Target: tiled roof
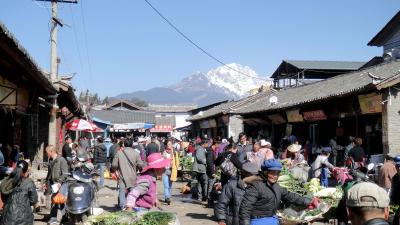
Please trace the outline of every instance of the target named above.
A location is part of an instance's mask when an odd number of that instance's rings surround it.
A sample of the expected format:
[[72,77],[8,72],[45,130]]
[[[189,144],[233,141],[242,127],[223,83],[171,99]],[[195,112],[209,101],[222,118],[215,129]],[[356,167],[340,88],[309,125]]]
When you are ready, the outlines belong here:
[[373,37],[368,44],[370,46],[377,46],[379,47],[383,45],[385,41],[393,35],[397,30],[400,24],[400,11],[398,11],[396,15],[376,34],[377,35]]
[[314,69],[319,70],[317,69],[326,70],[356,70],[358,69],[365,64],[365,62],[351,61],[328,61],[308,60],[283,60],[286,62],[300,69]]
[[175,116],[164,116],[162,117],[155,117],[155,124],[158,125],[170,125],[175,126],[176,122],[175,124]]
[[118,105],[125,104],[129,106],[138,110],[142,110],[142,108],[131,102],[124,100],[113,100],[104,108],[108,109],[112,109],[112,108],[117,106]]
[[51,93],[56,93],[56,89],[50,81],[45,75],[43,71],[35,61],[30,55],[28,52],[19,42],[13,35],[6,27],[3,23],[0,22],[0,42],[5,43],[6,43],[11,47],[17,50],[18,51],[14,51],[19,55],[22,55],[24,59],[23,65],[27,67],[31,71],[36,75],[33,78],[39,82],[44,89]]
[[109,121],[114,124],[117,123],[148,123],[155,124],[155,113],[153,112],[141,111],[132,111],[110,110],[92,110],[91,112],[92,116],[93,116],[100,119],[105,121]]
[[353,93],[371,88],[375,88],[375,84],[379,83],[380,80],[395,76],[400,73],[400,61],[393,61],[393,62],[381,64],[358,71],[341,75],[317,82],[293,88],[284,89],[272,94],[278,98],[278,103],[273,105],[269,104],[269,99],[270,95],[253,102],[234,112],[238,114],[245,114],[249,113],[262,112],[279,109],[294,107],[304,103],[314,102]]
[[254,95],[245,98],[240,100],[227,102],[216,106],[201,113],[190,117],[186,120],[190,121],[194,121],[208,118],[216,116],[222,114],[227,114],[246,106],[246,104],[249,104],[257,99],[267,96],[270,92],[261,92]]
[[161,105],[149,104],[149,107],[148,105],[147,110],[151,111],[160,112],[187,112],[196,108],[197,108],[197,105]]

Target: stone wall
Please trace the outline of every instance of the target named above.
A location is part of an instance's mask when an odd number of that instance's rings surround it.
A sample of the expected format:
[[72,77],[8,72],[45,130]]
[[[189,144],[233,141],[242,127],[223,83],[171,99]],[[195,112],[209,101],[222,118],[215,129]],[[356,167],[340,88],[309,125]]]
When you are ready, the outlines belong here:
[[400,100],[399,91],[394,88],[389,88],[384,91],[383,98],[384,103],[383,107],[382,118],[382,129],[383,133],[382,137],[383,149],[384,153],[396,153],[400,154]]
[[244,131],[243,120],[241,116],[237,115],[231,115],[229,119],[228,132],[228,137],[230,137],[232,136],[235,141],[237,141],[239,133],[243,132]]

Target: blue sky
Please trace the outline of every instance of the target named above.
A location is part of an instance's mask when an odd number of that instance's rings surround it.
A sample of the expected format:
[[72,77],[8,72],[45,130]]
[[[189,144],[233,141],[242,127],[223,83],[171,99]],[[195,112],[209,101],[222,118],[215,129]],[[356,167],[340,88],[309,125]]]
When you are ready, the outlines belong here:
[[[332,1],[310,0],[295,1],[285,0],[276,1],[258,0],[196,0],[148,0],[187,35],[201,46],[226,63],[234,62],[249,66],[259,74],[265,77],[271,74],[283,59],[320,60],[344,60],[363,61],[382,53],[382,49],[367,46],[368,41],[400,10],[400,2],[393,0],[338,0]],[[58,52],[62,62],[60,69],[61,74],[77,73],[72,82],[78,91],[87,88],[104,96],[113,96],[120,93],[146,89],[157,86],[164,86],[172,84],[187,76],[199,71],[205,72],[220,65],[206,56],[187,42],[173,30],[142,0],[79,0],[79,4],[60,4],[59,17],[70,26],[59,29],[59,44]],[[50,58],[49,29],[50,3],[38,2],[31,0],[0,0],[0,21],[4,23],[36,60],[42,68],[48,70]],[[85,43],[85,32],[87,39]]]

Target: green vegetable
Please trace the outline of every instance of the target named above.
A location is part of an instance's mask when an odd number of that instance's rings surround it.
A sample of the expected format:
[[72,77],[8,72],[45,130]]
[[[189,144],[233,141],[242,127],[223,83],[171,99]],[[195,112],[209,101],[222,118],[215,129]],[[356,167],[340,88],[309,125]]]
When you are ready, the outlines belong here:
[[173,214],[169,213],[159,212],[148,212],[150,213],[146,213],[140,221],[141,222],[134,224],[137,225],[168,225],[168,223],[172,221],[174,218]]
[[149,212],[145,214],[140,218],[137,213],[125,211],[120,211],[122,212],[107,213],[89,218],[88,223],[92,225],[166,225],[174,219],[174,215],[172,213],[160,212],[157,211],[153,212]]
[[323,212],[319,209],[312,209],[314,210],[310,210],[305,213],[305,217],[310,216],[316,216],[322,213]]
[[390,205],[389,208],[389,215],[393,215],[399,210],[400,206],[398,205]]

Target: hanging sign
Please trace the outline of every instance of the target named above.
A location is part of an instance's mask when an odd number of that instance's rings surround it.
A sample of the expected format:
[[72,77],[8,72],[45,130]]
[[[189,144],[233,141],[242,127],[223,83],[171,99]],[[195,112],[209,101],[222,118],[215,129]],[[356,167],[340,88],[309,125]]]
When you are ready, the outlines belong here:
[[153,133],[165,133],[172,132],[173,130],[173,126],[171,125],[155,125],[155,127],[150,129],[150,132]]
[[327,118],[327,117],[323,110],[314,110],[316,111],[303,112],[304,119],[308,121],[313,121],[326,120]]
[[363,95],[359,95],[358,97],[361,110],[362,115],[363,114],[378,113],[382,112],[382,103],[381,105],[382,99],[382,95],[378,95],[374,93],[370,93],[372,94]]
[[301,110],[297,109],[294,109],[296,110],[290,110],[286,111],[287,117],[288,122],[302,122],[304,121],[303,116],[298,112]]
[[271,120],[273,124],[281,124],[286,123],[286,120],[279,114],[274,114],[272,115],[268,115],[268,118]]
[[209,120],[204,120],[200,122],[200,128],[204,129],[209,128],[210,128],[209,124]]
[[229,115],[224,115],[223,114],[222,119],[226,126],[227,125],[229,124],[230,116]]
[[209,126],[210,128],[217,127],[217,124],[215,119],[210,119],[209,122]]

